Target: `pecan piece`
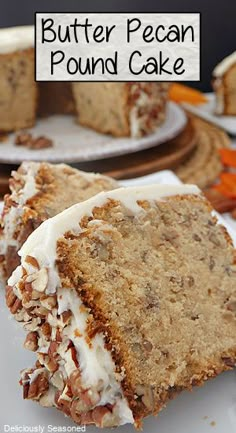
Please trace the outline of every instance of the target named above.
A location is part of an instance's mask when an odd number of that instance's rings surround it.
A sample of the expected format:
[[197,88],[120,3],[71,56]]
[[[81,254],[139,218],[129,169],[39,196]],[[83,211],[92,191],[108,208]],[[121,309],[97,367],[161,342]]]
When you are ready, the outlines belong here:
[[235,359],[228,357],[222,357],[222,360],[226,366],[233,368],[236,366],[236,359]]
[[42,149],[46,148],[53,147],[53,141],[50,139],[44,136],[41,136],[34,139],[29,142],[28,147],[31,149]]
[[46,372],[41,372],[30,385],[28,390],[28,394],[27,399],[30,399],[37,400],[47,391],[49,387],[49,383],[48,378]]
[[34,352],[38,349],[38,335],[36,331],[32,331],[34,332],[29,332],[25,340],[24,345],[25,348],[31,351],[35,351]]
[[37,291],[40,292],[44,292],[47,286],[48,282],[48,272],[46,268],[42,268],[35,274],[35,278],[32,282],[32,289]]
[[23,131],[16,135],[15,140],[15,145],[21,145],[25,146],[29,144],[31,142],[32,138],[32,134],[31,134],[26,131]]
[[46,296],[47,295],[42,295],[40,298],[41,303],[43,307],[44,307],[50,311],[57,305],[57,300],[56,295]]
[[25,262],[29,264],[38,269],[39,269],[39,265],[38,262],[35,257],[28,255],[27,255],[25,259]]
[[41,328],[43,334],[47,340],[49,340],[51,335],[51,327],[49,323],[45,322],[45,324],[44,322]]
[[14,304],[17,298],[18,297],[14,294],[13,289],[13,287],[11,286],[7,286],[6,289],[6,303],[8,308],[11,308]]
[[79,370],[76,370],[72,372],[69,379],[69,382],[73,396],[78,396],[80,395],[82,390],[81,383],[81,374]]

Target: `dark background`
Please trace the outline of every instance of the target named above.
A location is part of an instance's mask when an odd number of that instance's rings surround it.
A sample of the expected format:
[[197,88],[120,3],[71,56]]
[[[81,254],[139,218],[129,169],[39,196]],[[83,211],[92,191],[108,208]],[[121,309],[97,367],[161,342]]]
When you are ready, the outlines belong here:
[[140,12],[201,12],[202,18],[202,78],[201,82],[191,83],[202,90],[207,91],[211,90],[210,82],[211,78],[211,73],[215,65],[223,58],[227,55],[236,50],[236,0],[161,0],[163,1],[147,0],[143,1],[137,0],[112,0],[108,1],[100,0],[95,1],[87,0],[82,2],[78,0],[0,0],[0,27],[5,27],[17,25],[32,24],[34,21],[34,12],[38,11],[47,12]]

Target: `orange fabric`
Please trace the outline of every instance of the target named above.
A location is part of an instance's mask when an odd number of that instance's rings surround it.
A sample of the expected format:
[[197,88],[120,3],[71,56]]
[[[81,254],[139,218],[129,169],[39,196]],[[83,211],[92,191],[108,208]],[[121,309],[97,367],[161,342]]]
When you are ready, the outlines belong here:
[[213,186],[213,189],[217,190],[220,193],[227,197],[232,198],[236,198],[236,173],[231,173],[225,172],[220,175],[220,183],[216,185]]
[[221,158],[221,160],[224,165],[236,168],[236,150],[232,149],[223,148],[219,150]]
[[173,83],[170,87],[169,94],[169,98],[173,101],[177,103],[186,102],[197,105],[197,104],[206,103],[207,99],[204,95],[204,94],[197,90],[179,83]]

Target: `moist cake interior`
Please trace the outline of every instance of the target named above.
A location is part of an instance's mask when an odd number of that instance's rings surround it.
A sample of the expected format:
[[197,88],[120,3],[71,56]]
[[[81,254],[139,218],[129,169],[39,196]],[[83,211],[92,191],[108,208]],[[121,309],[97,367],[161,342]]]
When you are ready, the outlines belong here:
[[[66,239],[58,241],[57,252],[57,267],[64,287],[75,287],[85,304],[92,309],[95,320],[109,332],[112,328],[112,343],[120,348],[121,363],[125,368],[127,375],[127,381],[134,390],[146,384],[152,384],[153,400],[146,402],[149,409],[157,400],[161,401],[166,393],[188,387],[218,373],[230,357],[235,352],[235,315],[227,308],[235,294],[235,276],[236,268],[233,262],[233,249],[228,244],[228,240],[221,226],[217,225],[207,211],[208,204],[197,198],[182,197],[157,203],[154,209],[146,200],[139,204],[145,210],[136,217],[117,202],[112,201],[103,209],[94,209],[92,221],[85,217],[81,225],[84,232],[80,237],[68,232]],[[90,323],[93,334],[94,323]]]

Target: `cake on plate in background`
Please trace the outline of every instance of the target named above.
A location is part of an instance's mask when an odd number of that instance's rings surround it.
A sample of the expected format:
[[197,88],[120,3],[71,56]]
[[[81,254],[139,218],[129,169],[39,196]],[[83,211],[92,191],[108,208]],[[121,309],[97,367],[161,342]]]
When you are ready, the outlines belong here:
[[213,71],[213,80],[212,84],[216,97],[216,105],[215,110],[216,114],[221,115],[236,115],[236,51],[225,58],[217,65]]
[[130,136],[137,137],[150,134],[165,121],[168,93],[168,83],[139,83],[135,82],[101,83],[78,82],[74,83],[60,82],[35,82],[34,65],[34,30],[33,26],[0,29],[0,132],[9,132],[34,126],[38,116],[47,116],[53,114],[76,114],[78,122],[82,125],[87,126],[101,133],[107,133],[117,136]]

